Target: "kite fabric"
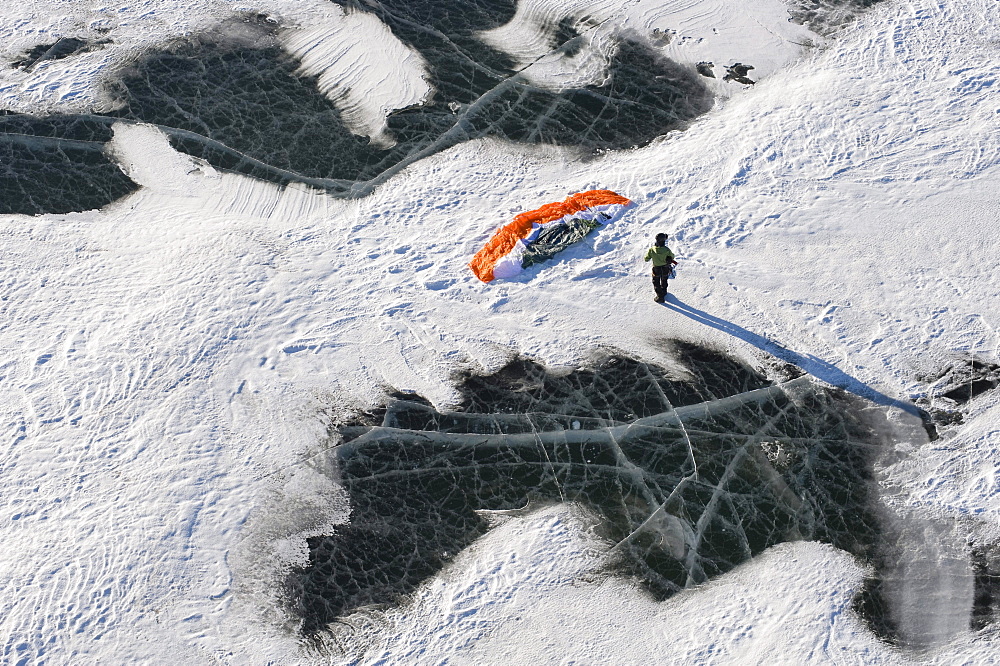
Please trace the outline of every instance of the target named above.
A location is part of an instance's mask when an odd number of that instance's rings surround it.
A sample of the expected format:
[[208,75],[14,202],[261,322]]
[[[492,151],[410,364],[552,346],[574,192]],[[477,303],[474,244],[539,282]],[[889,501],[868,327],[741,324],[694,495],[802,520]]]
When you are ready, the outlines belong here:
[[518,214],[512,222],[499,229],[469,263],[470,268],[481,281],[489,282],[496,278],[511,278],[532,264],[546,260],[570,245],[577,242],[599,226],[612,220],[632,205],[632,201],[610,190],[592,190],[572,195],[560,202],[549,203],[535,210]]

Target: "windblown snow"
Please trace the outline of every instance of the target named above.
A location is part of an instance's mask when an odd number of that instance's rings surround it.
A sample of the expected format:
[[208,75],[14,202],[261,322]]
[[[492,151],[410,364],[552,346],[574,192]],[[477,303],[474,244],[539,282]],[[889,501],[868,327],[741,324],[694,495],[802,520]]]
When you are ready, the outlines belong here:
[[[479,139],[417,161],[361,199],[341,199],[296,184],[284,187],[223,171],[175,150],[157,126],[117,122],[108,152],[140,189],[102,209],[59,215],[0,215],[0,342],[2,507],[0,634],[8,663],[500,663],[990,663],[998,661],[996,623],[976,632],[961,621],[926,629],[936,619],[915,612],[932,594],[914,594],[913,632],[932,637],[917,649],[894,647],[877,638],[852,607],[867,570],[846,553],[816,542],[785,543],[712,582],[656,603],[626,580],[591,575],[603,547],[578,508],[563,505],[506,518],[403,604],[356,628],[357,644],[317,646],[302,640],[282,605],[282,583],[290,568],[306,560],[305,540],[349,519],[348,499],[316,454],[334,445],[333,421],[380,404],[388,390],[418,393],[443,410],[459,401],[453,377],[460,371],[492,372],[519,355],[555,368],[576,367],[606,348],[669,366],[665,339],[694,341],[763,365],[766,353],[797,364],[816,379],[864,396],[951,410],[929,388],[944,371],[972,360],[998,361],[1000,165],[1000,113],[993,60],[1000,28],[995,6],[984,0],[886,0],[828,39],[786,21],[780,4],[640,0],[629,4],[524,0],[513,22],[483,37],[555,88],[599,80],[614,30],[642,32],[679,63],[715,62],[717,105],[710,113],[644,147],[581,159],[577,150]],[[84,38],[96,47],[64,58],[0,70],[0,104],[15,112],[102,112],[115,105],[103,84],[145,50],[255,12],[277,20],[279,43],[347,117],[352,130],[386,143],[385,115],[429,96],[419,56],[372,17],[320,2],[197,3],[169,0],[87,6],[37,0],[0,9],[3,61],[64,36]],[[962,405],[962,423],[940,427],[938,441],[898,441],[879,470],[883,501],[940,565],[926,574],[945,605],[972,593],[947,568],[975,543],[1000,544],[1000,401],[989,391]],[[555,258],[508,281],[482,284],[465,266],[480,246],[516,213],[595,187],[612,189],[637,202],[635,210]],[[680,264],[667,307],[654,303],[642,254],[658,231],[668,231]],[[583,43],[576,55],[551,56],[544,27],[568,17]],[[756,64],[754,87],[721,82],[725,63]]]
[[374,143],[391,145],[394,141],[387,133],[385,119],[390,111],[421,103],[432,91],[425,80],[426,72],[421,56],[395,38],[385,25],[373,16],[362,13],[345,14],[338,7],[331,7],[331,16],[318,27],[286,32],[282,40],[284,48],[302,63],[300,73],[306,76],[318,76],[318,88],[337,105],[347,126],[356,134],[370,137]]
[[[788,6],[779,0],[739,4],[709,0],[701,2],[660,2],[656,0],[640,0],[626,4],[588,0],[525,0],[518,3],[516,13],[509,23],[481,34],[483,41],[511,55],[528,78],[538,84],[558,89],[565,86],[600,82],[604,76],[609,57],[614,48],[612,36],[623,33],[647,33],[666,56],[678,62],[693,64],[703,61],[718,61],[717,77],[725,74],[723,64],[745,59],[753,59],[756,74],[769,74],[796,57],[804,44],[819,37],[801,26],[788,22]],[[573,56],[562,49],[552,50],[550,28],[567,20],[580,36],[568,42]]]

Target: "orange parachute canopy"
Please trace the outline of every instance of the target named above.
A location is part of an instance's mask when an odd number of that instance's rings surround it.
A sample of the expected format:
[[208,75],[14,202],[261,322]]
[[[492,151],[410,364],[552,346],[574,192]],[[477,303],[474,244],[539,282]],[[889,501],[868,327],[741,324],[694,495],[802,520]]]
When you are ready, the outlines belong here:
[[535,232],[544,225],[568,220],[576,217],[597,218],[602,214],[607,218],[613,217],[613,213],[623,210],[633,204],[630,200],[610,190],[592,190],[574,194],[562,201],[546,204],[534,210],[518,214],[512,222],[499,229],[472,259],[469,266],[479,279],[485,282],[491,282],[495,277],[494,272],[500,262],[510,261],[512,253],[525,246]]

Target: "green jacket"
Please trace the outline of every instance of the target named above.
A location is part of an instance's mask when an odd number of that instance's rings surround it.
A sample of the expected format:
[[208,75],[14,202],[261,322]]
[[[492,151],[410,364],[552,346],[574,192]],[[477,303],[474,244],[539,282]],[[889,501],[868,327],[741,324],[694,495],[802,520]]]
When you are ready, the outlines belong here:
[[653,246],[645,253],[644,261],[648,261],[652,260],[654,268],[674,263],[674,254],[667,246]]

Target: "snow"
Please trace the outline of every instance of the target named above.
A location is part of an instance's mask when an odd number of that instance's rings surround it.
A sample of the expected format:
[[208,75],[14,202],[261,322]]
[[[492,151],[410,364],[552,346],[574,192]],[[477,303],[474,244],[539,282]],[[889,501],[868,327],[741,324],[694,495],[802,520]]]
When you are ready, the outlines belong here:
[[[343,108],[353,129],[378,133],[384,125],[384,113],[420,101],[426,93],[420,77],[419,58],[390,36],[384,26],[374,24],[361,15],[349,15],[324,0],[267,0],[251,4],[234,3],[229,0],[177,0],[97,6],[54,0],[26,0],[3,9],[5,42],[0,46],[0,60],[13,62],[36,45],[53,43],[60,38],[74,37],[90,43],[92,49],[71,58],[43,61],[31,68],[4,68],[0,74],[0,99],[5,109],[25,113],[106,112],[117,108],[121,102],[107,93],[104,85],[145,51],[169,46],[177,40],[210,31],[219,31],[231,39],[252,42],[260,37],[259,31],[247,27],[261,14],[266,26],[282,26],[280,41],[289,55],[300,60],[303,76],[319,76],[320,89]],[[322,74],[325,65],[342,60],[350,75],[340,84],[350,90],[333,91],[336,82],[328,82]],[[369,51],[377,45],[386,57],[380,64]]]
[[[376,405],[387,388],[416,392],[443,408],[456,403],[455,370],[492,371],[520,353],[553,367],[577,365],[598,349],[615,349],[667,364],[664,338],[691,339],[754,360],[763,352],[785,354],[821,380],[892,401],[925,397],[929,375],[969,356],[997,360],[998,174],[996,75],[987,54],[999,27],[993,5],[984,0],[896,1],[879,5],[821,48],[764,59],[765,44],[746,57],[733,34],[747,17],[713,2],[694,4],[672,24],[673,4],[644,1],[627,10],[638,21],[706,39],[698,47],[673,41],[664,54],[687,52],[690,58],[752,62],[766,75],[753,89],[730,88],[729,98],[687,129],[640,148],[581,163],[571,150],[474,141],[414,163],[363,199],[346,200],[221,172],[172,150],[157,127],[116,124],[112,152],[142,190],[101,210],[63,215],[0,217],[5,260],[0,263],[3,500],[0,617],[4,660],[14,663],[326,663],[330,659],[301,642],[279,609],[282,576],[305,556],[303,539],[348,519],[344,493],[320,466],[335,417]],[[657,604],[624,581],[589,576],[601,553],[574,508],[558,507],[505,521],[379,624],[366,662],[619,663],[987,663],[995,660],[996,630],[951,632],[918,656],[879,642],[850,608],[865,572],[846,554],[817,543],[783,544],[726,576]],[[61,35],[86,34],[105,20],[116,45],[23,72],[3,69],[0,98],[8,109],[103,110],[97,81],[139,51],[250,8],[299,23],[302,69],[315,73],[331,52],[304,52],[327,3],[194,3],[166,0],[98,8],[42,1],[1,10],[5,57]],[[881,472],[892,510],[936,520],[960,520],[970,536],[996,538],[999,521],[997,397],[987,393],[969,403],[965,422],[930,444],[901,441]],[[552,262],[532,267],[513,280],[483,285],[464,267],[470,256],[513,214],[594,186],[615,189],[639,203],[634,211]],[[667,230],[682,265],[670,288],[682,305],[654,305],[641,255],[653,233]],[[394,95],[365,107],[364,118],[419,97],[415,68]],[[363,81],[401,80],[373,65]],[[525,3],[528,20],[552,3]],[[719,47],[708,43],[717,22]]]
[[[754,76],[768,75],[792,61],[801,53],[803,45],[823,41],[819,36],[787,20],[787,6],[778,0],[738,4],[709,0],[701,2],[642,0],[627,3],[597,2],[590,0],[528,0],[518,3],[516,15],[509,23],[481,34],[483,41],[511,55],[526,78],[536,84],[557,89],[575,85],[598,84],[602,82],[614,45],[612,35],[645,35],[651,37],[665,55],[677,62],[693,64],[703,61],[715,62],[715,74],[720,78],[726,73],[724,67],[739,61],[754,63]],[[571,56],[552,51],[550,31],[567,16],[584,41],[578,53]],[[718,91],[725,95],[729,88],[720,86]]]
[[353,133],[369,137],[379,145],[391,146],[394,142],[386,127],[386,116],[393,110],[419,104],[433,92],[425,81],[426,65],[419,54],[398,40],[384,24],[372,15],[359,12],[344,14],[340,7],[330,6],[330,17],[319,26],[284,32],[281,39],[284,49],[302,62],[299,73],[304,76],[317,76],[319,90],[329,97],[341,111],[344,122]]
[[[389,613],[378,628],[380,639],[360,663],[440,663],[459,653],[461,663],[615,663],[626,653],[629,663],[786,663],[789,652],[802,656],[801,664],[832,649],[845,658],[860,662],[878,649],[877,642],[848,610],[864,572],[846,554],[818,543],[782,544],[725,577],[663,604],[639,595],[624,582],[590,574],[601,562],[600,542],[586,535],[588,517],[565,507],[552,507],[523,518],[508,519],[466,552],[434,583],[421,591],[407,608]],[[793,587],[805,576],[813,583],[796,598],[796,604],[776,610],[771,586]],[[811,627],[789,639],[784,627]],[[827,645],[811,644],[818,639]]]

